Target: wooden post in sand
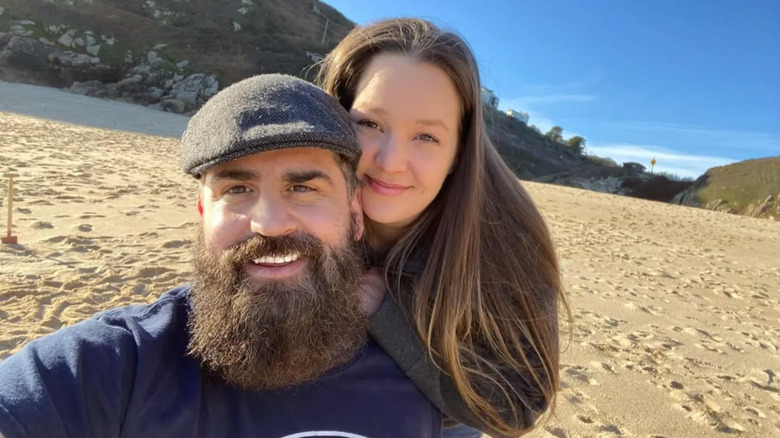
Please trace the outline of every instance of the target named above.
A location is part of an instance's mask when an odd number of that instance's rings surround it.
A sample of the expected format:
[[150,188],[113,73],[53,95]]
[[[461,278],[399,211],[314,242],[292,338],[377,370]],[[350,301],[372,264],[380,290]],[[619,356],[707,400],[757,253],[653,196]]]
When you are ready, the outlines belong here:
[[14,189],[13,178],[19,176],[18,174],[6,173],[3,176],[8,178],[8,194],[7,217],[7,235],[1,238],[0,240],[2,244],[17,244],[17,236],[12,236],[12,223],[13,201]]

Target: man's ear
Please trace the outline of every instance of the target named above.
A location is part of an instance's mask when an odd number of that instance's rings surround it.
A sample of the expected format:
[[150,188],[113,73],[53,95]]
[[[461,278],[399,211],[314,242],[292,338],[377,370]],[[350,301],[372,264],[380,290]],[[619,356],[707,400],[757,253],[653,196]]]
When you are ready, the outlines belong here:
[[202,199],[200,195],[198,196],[197,205],[197,209],[200,216],[203,217],[203,210]]
[[362,188],[356,188],[352,199],[350,203],[350,209],[352,214],[355,218],[355,234],[353,237],[356,241],[360,240],[363,236],[365,228],[364,223],[364,217],[362,209]]

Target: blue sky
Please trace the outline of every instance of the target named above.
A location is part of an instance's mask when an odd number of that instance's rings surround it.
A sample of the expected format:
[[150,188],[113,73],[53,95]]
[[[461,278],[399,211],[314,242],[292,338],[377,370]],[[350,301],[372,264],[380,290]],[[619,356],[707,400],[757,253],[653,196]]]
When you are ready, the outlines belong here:
[[564,136],[581,135],[587,139],[588,153],[624,161],[650,162],[654,155],[657,160],[656,170],[695,177],[714,166],[747,159],[780,155],[780,0],[664,0],[514,1],[326,0],[348,18],[360,24],[396,16],[424,17],[459,33],[469,42],[480,64],[482,83],[498,95],[501,109],[511,108],[530,113],[532,123],[545,131],[555,124],[564,128]]

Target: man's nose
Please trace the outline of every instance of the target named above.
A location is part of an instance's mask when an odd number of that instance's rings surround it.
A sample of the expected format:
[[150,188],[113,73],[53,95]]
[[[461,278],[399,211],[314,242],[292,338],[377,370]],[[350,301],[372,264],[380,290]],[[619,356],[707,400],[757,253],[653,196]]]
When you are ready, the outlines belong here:
[[397,173],[406,171],[408,164],[407,152],[403,141],[397,136],[392,134],[387,136],[380,146],[375,159],[378,167],[388,173]]
[[294,218],[290,213],[289,208],[282,198],[278,196],[261,196],[258,199],[251,213],[251,222],[250,227],[252,232],[268,237],[272,237],[286,235],[294,232],[296,228]]

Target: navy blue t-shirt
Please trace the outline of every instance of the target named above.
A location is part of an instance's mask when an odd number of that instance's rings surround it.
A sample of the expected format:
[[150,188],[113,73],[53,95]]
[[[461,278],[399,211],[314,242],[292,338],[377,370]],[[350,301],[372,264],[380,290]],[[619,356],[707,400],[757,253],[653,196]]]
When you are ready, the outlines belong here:
[[113,309],[29,343],[18,353],[0,363],[0,430],[7,438],[30,437],[144,437],[270,437],[274,438],[335,437],[441,437],[441,415],[392,360],[375,342],[370,341],[352,361],[311,383],[279,390],[245,391],[230,386],[220,379],[203,372],[197,360],[185,354],[187,344],[188,286],[167,291],[156,303]]

